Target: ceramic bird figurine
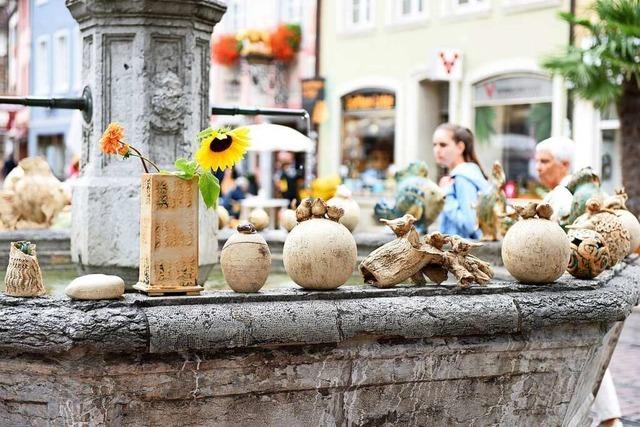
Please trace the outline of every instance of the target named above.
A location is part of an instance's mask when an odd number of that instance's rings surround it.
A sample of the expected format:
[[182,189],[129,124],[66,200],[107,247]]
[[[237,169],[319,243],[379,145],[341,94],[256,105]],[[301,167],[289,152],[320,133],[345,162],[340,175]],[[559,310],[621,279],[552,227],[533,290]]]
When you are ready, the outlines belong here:
[[380,221],[390,227],[396,236],[401,237],[407,234],[411,229],[416,221],[416,218],[409,214],[406,214],[400,218],[394,219],[395,220],[380,219]]
[[312,199],[309,198],[302,200],[301,204],[296,209],[296,216],[297,222],[301,222],[310,219],[312,216]]
[[336,206],[330,205],[328,206],[327,207],[327,216],[330,220],[338,222],[340,219],[344,214],[344,210],[341,208]]
[[470,251],[476,248],[483,246],[483,244],[476,242],[472,242],[456,236],[451,236],[450,240],[452,247],[451,252],[460,255],[464,256],[468,255]]
[[325,202],[320,198],[316,198],[313,202],[311,208],[311,212],[313,217],[316,218],[323,218],[324,216],[327,212],[327,207]]
[[498,240],[500,233],[501,215],[506,213],[506,198],[502,188],[506,179],[504,171],[500,163],[497,160],[493,165],[491,175],[489,179],[490,184],[489,188],[478,196],[477,211],[477,215],[479,227],[482,232],[482,240],[493,241]]

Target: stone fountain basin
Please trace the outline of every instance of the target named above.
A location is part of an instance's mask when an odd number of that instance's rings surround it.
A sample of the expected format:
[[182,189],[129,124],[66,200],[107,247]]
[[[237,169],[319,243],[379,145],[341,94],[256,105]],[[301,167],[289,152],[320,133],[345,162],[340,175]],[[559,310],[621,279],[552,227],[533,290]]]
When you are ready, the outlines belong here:
[[640,262],[636,256],[591,282],[564,277],[549,286],[528,286],[506,281],[460,291],[456,286],[401,287],[384,290],[367,287],[348,287],[330,292],[310,292],[294,289],[277,289],[250,295],[219,291],[196,297],[148,297],[130,294],[120,301],[74,302],[62,297],[29,299],[1,296],[2,324],[0,328],[0,425],[66,424],[159,426],[174,425],[302,425],[492,425],[581,425],[588,413],[591,393],[596,391],[623,324],[640,297]]

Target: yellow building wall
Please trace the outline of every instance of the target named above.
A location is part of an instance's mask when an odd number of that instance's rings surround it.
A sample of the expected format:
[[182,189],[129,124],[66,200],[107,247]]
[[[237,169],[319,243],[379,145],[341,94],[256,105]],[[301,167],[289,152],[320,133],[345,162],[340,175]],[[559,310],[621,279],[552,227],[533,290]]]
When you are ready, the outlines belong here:
[[[524,8],[509,7],[509,0],[492,0],[490,11],[460,16],[453,16],[444,12],[448,0],[425,0],[428,10],[426,22],[393,26],[389,17],[391,0],[374,0],[375,7],[373,28],[354,33],[347,31],[342,24],[344,0],[322,0],[320,61],[321,73],[326,79],[327,114],[326,121],[320,126],[319,175],[335,173],[340,162],[340,137],[341,115],[339,99],[345,92],[363,85],[383,83],[396,90],[396,145],[401,144],[400,152],[406,148],[406,154],[397,160],[401,164],[415,157],[428,156],[428,150],[421,148],[422,143],[430,145],[430,135],[423,135],[413,111],[416,107],[415,95],[421,75],[425,73],[436,49],[448,48],[459,49],[463,51],[463,78],[450,87],[450,116],[459,122],[468,125],[472,122],[471,84],[493,75],[511,72],[540,70],[539,63],[544,56],[558,51],[568,43],[569,27],[557,17],[559,10],[569,11],[569,0],[548,1],[543,0]],[[554,115],[562,115],[562,108],[555,108]],[[555,85],[559,92],[564,92],[561,82]],[[558,103],[562,103],[562,94],[559,93]]]

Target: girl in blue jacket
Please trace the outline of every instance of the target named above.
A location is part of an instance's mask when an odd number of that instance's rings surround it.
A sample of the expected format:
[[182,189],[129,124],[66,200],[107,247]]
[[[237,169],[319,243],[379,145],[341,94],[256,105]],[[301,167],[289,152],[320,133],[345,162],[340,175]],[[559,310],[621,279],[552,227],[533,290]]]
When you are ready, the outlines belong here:
[[479,239],[481,234],[478,228],[475,206],[480,192],[486,191],[489,185],[485,175],[480,165],[474,149],[474,138],[472,132],[467,128],[450,123],[446,123],[439,126],[433,134],[433,148],[436,161],[439,165],[447,168],[449,174],[441,179],[439,184],[445,192],[446,196],[444,208],[439,218],[439,226],[442,233],[458,235],[465,238]]

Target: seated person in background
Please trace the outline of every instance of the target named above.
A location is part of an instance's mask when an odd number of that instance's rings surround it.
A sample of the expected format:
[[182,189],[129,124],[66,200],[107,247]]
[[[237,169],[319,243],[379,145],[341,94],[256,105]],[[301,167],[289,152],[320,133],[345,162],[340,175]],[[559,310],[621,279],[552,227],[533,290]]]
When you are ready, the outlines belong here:
[[241,200],[246,198],[249,188],[249,182],[246,177],[241,176],[236,178],[234,187],[230,189],[227,193],[222,196],[222,206],[228,211],[230,216],[237,219],[239,218],[241,209]]

